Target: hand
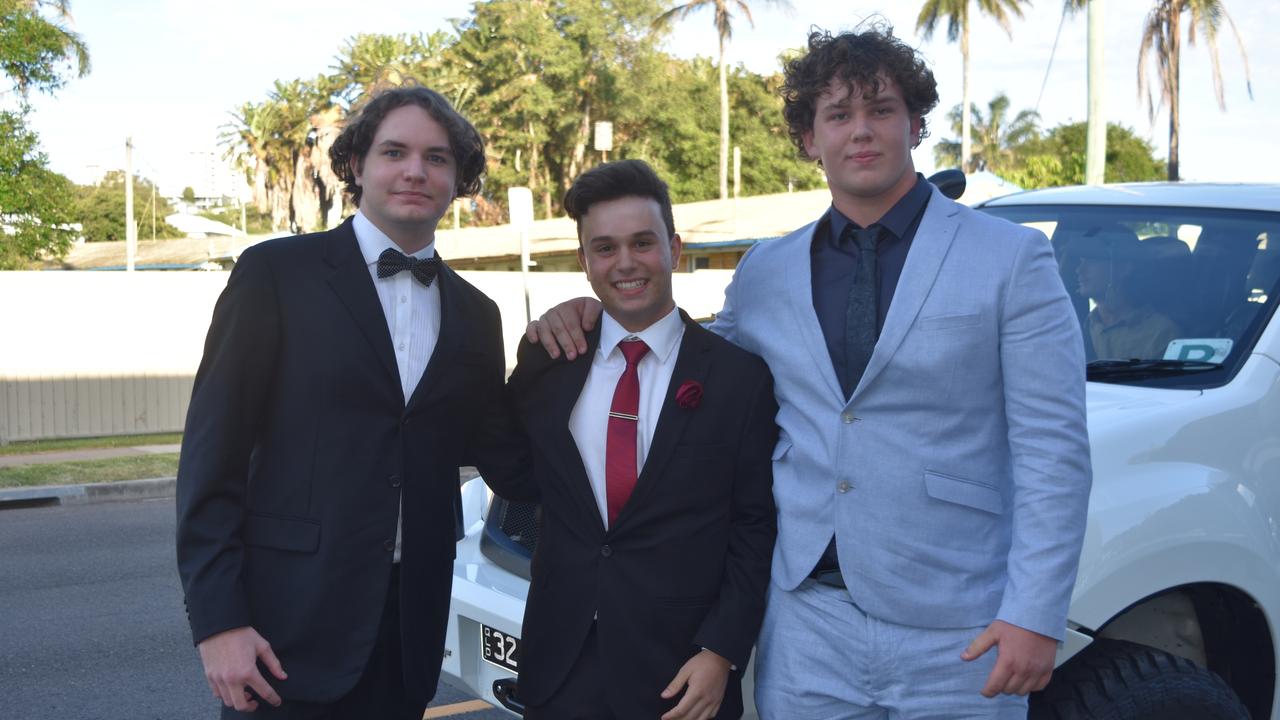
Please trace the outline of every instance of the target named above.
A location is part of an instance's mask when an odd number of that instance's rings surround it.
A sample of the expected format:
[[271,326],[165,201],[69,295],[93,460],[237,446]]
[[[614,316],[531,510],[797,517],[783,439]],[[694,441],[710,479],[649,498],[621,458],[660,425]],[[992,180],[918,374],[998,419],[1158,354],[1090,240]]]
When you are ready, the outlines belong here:
[[961,655],[962,660],[971,661],[984,654],[994,646],[998,646],[997,661],[981,691],[982,695],[989,698],[1001,694],[1025,695],[1043,689],[1048,683],[1053,670],[1057,646],[1057,640],[1002,621],[996,620],[974,639]]
[[529,323],[526,330],[526,340],[531,343],[541,343],[552,358],[558,358],[562,349],[568,361],[587,351],[585,333],[595,327],[603,307],[599,301],[593,298],[582,297],[566,301],[550,309],[537,320]]
[[687,684],[687,689],[683,697],[673,709],[662,716],[660,720],[709,720],[718,712],[724,695],[731,665],[730,661],[711,651],[704,649],[685,663],[661,695],[665,699],[674,698]]
[[259,704],[246,690],[246,686],[273,706],[279,706],[282,700],[257,669],[256,662],[259,658],[277,679],[284,680],[287,675],[265,639],[251,627],[246,626],[218,633],[200,642],[198,648],[210,689],[227,706],[242,712],[254,712]]

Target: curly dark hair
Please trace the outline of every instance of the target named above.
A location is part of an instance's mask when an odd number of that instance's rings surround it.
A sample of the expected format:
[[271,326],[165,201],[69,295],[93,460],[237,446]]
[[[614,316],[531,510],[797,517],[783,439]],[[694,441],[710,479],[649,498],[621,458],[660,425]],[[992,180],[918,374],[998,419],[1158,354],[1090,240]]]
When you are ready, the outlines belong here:
[[480,192],[486,165],[484,142],[474,126],[455,110],[447,100],[437,92],[422,86],[413,85],[389,89],[373,97],[356,113],[349,117],[344,128],[329,150],[332,171],[344,182],[346,191],[352,194],[355,205],[359,205],[362,195],[351,164],[353,160],[361,165],[371,146],[378,127],[391,111],[406,105],[418,105],[446,129],[457,170],[455,193],[459,196],[469,196]]
[[920,131],[916,144],[929,135],[925,117],[937,105],[939,98],[933,73],[915,50],[893,35],[892,25],[876,20],[864,25],[862,29],[835,35],[815,28],[809,35],[807,53],[786,63],[784,70],[784,83],[781,90],[789,135],[802,156],[807,157],[802,136],[813,130],[817,100],[827,89],[832,79],[836,77],[851,87],[857,87],[874,95],[882,90],[884,78],[892,79],[900,87],[909,112],[920,117]]
[[567,214],[576,221],[580,240],[582,220],[592,205],[624,197],[637,197],[654,199],[659,205],[669,241],[675,234],[672,204],[667,185],[647,163],[637,158],[606,163],[593,168],[578,176],[562,200]]

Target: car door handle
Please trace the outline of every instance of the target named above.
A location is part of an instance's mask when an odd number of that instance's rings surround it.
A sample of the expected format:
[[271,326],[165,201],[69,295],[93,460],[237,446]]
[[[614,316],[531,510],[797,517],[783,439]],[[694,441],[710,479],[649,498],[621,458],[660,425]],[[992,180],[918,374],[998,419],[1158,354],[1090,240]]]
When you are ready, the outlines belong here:
[[517,699],[518,691],[518,681],[514,678],[502,678],[493,682],[492,690],[495,697],[505,708],[522,716],[525,714],[526,707]]

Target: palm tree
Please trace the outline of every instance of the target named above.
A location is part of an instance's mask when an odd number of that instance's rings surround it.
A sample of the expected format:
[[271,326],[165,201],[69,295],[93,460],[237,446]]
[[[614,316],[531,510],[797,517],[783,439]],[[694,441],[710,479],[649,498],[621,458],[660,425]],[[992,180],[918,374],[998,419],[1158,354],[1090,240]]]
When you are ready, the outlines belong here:
[[[63,81],[51,65],[53,61],[67,60],[74,63],[78,77],[85,77],[91,69],[88,47],[81,36],[68,28],[66,23],[74,23],[70,10],[70,0],[17,0],[17,8],[29,15],[6,20],[18,22],[16,29],[26,53],[33,53],[41,57],[41,61],[34,63],[5,63],[4,72],[13,77],[19,94],[25,101],[32,86],[50,91],[62,87]],[[50,8],[55,17],[51,19],[41,16],[41,9]]]
[[[963,62],[963,96],[961,106],[965,108],[971,107],[970,94],[971,81],[970,42],[971,17],[970,6],[976,1],[979,12],[992,16],[1011,38],[1010,15],[1022,18],[1022,5],[1027,4],[1029,0],[925,0],[917,19],[917,30],[921,31],[924,39],[929,40],[942,18],[947,19],[947,38],[950,43],[959,39]],[[961,142],[961,168],[966,172],[971,171],[971,121],[967,113],[962,117]]]
[[[666,28],[675,20],[683,20],[704,7],[713,8],[719,44],[720,130],[719,180],[719,199],[726,199],[728,195],[729,110],[726,67],[725,62],[725,46],[731,40],[733,15],[736,8],[753,28],[754,23],[748,2],[744,0],[689,0],[689,2],[678,4],[661,14],[654,22],[654,27]],[[789,0],[764,0],[764,2],[786,8],[791,8]]]
[[[986,115],[974,105],[968,114],[972,119],[972,140],[976,142],[969,162],[973,171],[985,170],[999,174],[1015,167],[1018,162],[1016,155],[1018,147],[1039,136],[1038,113],[1032,110],[1023,110],[1011,119],[1007,118],[1011,102],[1003,92],[989,101]],[[961,143],[953,140],[943,140],[936,145],[934,151],[936,163],[940,166],[958,166],[961,150]],[[957,105],[947,114],[953,133],[961,133],[963,124],[961,106]]]
[[[1171,181],[1179,180],[1179,126],[1181,23],[1183,12],[1189,12],[1188,43],[1194,47],[1198,27],[1207,40],[1213,71],[1215,95],[1220,110],[1225,110],[1222,76],[1218,52],[1218,32],[1224,19],[1235,35],[1244,61],[1246,87],[1251,100],[1252,96],[1247,55],[1238,31],[1221,0],[1156,0],[1155,5],[1146,18],[1139,50],[1138,77],[1139,98],[1146,97],[1150,118],[1152,123],[1159,108],[1168,105],[1170,117],[1168,177]],[[1151,54],[1157,66],[1160,89],[1159,103],[1153,102],[1146,74],[1146,58]]]

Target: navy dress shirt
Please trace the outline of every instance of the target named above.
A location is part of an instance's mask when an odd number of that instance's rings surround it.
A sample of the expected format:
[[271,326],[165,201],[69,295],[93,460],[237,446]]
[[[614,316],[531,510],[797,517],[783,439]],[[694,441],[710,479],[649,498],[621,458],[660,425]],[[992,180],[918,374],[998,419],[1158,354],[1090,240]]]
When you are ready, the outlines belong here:
[[[811,245],[811,271],[813,303],[833,365],[838,370],[844,366],[846,313],[850,287],[859,261],[857,245],[850,236],[840,243],[846,227],[862,229],[833,206],[819,223]],[[911,244],[931,194],[928,181],[918,173],[916,183],[876,224],[883,228],[877,246],[879,285],[877,335],[881,331]]]

